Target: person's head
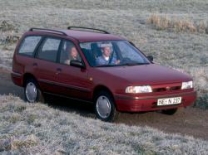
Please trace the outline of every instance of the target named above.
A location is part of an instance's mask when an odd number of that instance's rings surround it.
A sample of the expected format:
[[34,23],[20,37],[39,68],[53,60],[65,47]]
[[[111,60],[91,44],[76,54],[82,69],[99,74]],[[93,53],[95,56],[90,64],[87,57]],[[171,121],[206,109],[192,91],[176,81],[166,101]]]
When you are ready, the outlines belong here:
[[103,48],[102,46],[102,51],[104,56],[107,57],[109,57],[111,53],[111,48],[108,46],[104,46]]
[[70,52],[70,56],[73,58],[77,58],[78,57],[78,53],[75,47],[72,47],[70,51],[68,52]]

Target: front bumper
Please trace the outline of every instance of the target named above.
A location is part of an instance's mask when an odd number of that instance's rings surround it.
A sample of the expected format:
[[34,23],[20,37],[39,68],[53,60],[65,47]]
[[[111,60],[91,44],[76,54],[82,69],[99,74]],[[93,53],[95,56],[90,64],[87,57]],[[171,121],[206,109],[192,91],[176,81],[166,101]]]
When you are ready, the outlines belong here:
[[[138,112],[153,111],[171,109],[175,108],[191,106],[194,102],[196,100],[197,94],[195,90],[188,92],[184,92],[173,94],[154,95],[150,96],[136,97],[121,95],[116,95],[115,98],[116,106],[118,111],[127,112]],[[175,105],[169,105],[161,106],[157,106],[157,100],[163,98],[171,98],[173,97],[182,97],[182,103]]]

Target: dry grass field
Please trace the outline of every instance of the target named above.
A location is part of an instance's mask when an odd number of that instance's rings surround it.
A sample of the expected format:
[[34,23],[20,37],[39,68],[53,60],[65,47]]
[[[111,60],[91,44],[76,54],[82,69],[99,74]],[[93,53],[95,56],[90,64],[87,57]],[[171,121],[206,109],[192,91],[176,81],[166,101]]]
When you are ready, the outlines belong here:
[[208,141],[204,141],[186,136],[185,137],[175,134],[166,134],[161,131],[148,127],[128,126],[120,124],[112,124],[103,122],[89,118],[82,117],[74,113],[63,112],[38,103],[33,105],[27,105],[17,97],[9,96],[1,96],[0,99],[0,144],[0,154],[51,154],[60,155],[58,154],[87,155],[98,154],[107,155],[111,154],[114,155],[123,154],[128,155],[145,154],[149,155],[164,154],[173,154],[177,155],[181,154],[194,155],[205,155],[208,151]]
[[[21,35],[31,27],[54,28],[59,28],[64,29],[70,25],[93,27],[107,30],[114,34],[117,34],[129,39],[147,55],[154,55],[154,62],[191,74],[194,79],[195,86],[198,93],[198,99],[194,106],[206,109],[208,108],[208,2],[204,0],[179,0],[175,1],[169,0],[150,0],[146,1],[136,0],[114,0],[110,1],[92,0],[61,0],[57,1],[53,0],[0,0],[0,67],[11,69],[12,57],[16,42]],[[207,154],[207,142],[196,140],[190,137],[182,137],[178,135],[168,135],[147,127],[142,128],[138,127],[128,127],[124,125],[116,125],[103,123],[98,121],[84,118],[74,114],[60,112],[42,105],[24,105],[20,99],[10,96],[0,96],[0,116],[0,151],[6,150],[5,154],[52,154],[142,154]]]

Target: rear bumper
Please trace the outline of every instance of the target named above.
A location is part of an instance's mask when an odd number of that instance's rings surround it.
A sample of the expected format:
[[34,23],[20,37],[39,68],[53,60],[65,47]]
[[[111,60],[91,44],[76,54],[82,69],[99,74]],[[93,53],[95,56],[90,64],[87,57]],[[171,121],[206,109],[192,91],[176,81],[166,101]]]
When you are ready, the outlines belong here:
[[14,84],[18,85],[19,86],[23,86],[23,79],[21,74],[14,72],[11,73],[11,78]]
[[[183,107],[191,106],[194,102],[196,99],[196,95],[197,97],[196,91],[192,91],[190,92],[186,92],[174,94],[164,95],[159,95],[144,97],[136,97],[120,95],[116,95],[115,98],[116,106],[118,111],[129,112],[136,112],[153,111],[162,110]],[[182,97],[182,103],[175,105],[169,105],[161,106],[157,106],[157,100],[161,98],[171,98],[173,97]]]

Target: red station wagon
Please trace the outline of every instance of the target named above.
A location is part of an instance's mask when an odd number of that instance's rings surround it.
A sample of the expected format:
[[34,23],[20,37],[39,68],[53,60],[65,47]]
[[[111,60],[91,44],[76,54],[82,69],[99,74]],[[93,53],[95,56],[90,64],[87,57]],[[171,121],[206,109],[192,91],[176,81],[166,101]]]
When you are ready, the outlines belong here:
[[141,51],[130,42],[123,38],[109,33],[103,30],[83,27],[68,27],[68,30],[57,30],[36,28],[32,28],[22,36],[15,50],[13,58],[13,66],[11,76],[14,83],[19,86],[24,87],[24,94],[26,101],[32,103],[44,100],[44,94],[50,94],[69,98],[94,104],[96,116],[103,121],[112,121],[118,112],[132,112],[159,111],[171,115],[175,113],[179,107],[186,107],[191,105],[196,99],[196,91],[194,91],[192,78],[188,75],[184,73],[165,67],[153,63],[153,56],[146,57]]

